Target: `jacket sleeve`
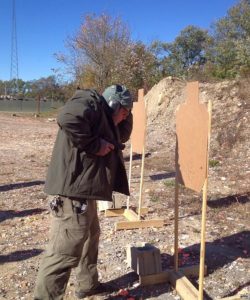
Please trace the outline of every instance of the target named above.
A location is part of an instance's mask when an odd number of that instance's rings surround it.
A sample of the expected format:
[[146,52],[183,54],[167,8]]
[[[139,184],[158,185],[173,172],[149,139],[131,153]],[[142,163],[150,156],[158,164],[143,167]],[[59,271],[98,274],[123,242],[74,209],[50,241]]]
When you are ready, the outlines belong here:
[[59,114],[57,118],[58,125],[64,132],[68,137],[75,147],[82,151],[89,153],[95,153],[99,151],[100,145],[100,141],[99,137],[94,132],[93,128],[96,123],[98,119],[99,114],[97,110],[90,106],[83,105],[83,103],[75,103],[72,100],[71,103],[67,103]]
[[127,120],[125,120],[118,124],[118,127],[120,135],[121,142],[124,143],[128,141],[130,137],[132,131],[133,125],[133,116],[131,112],[130,113],[126,119]]

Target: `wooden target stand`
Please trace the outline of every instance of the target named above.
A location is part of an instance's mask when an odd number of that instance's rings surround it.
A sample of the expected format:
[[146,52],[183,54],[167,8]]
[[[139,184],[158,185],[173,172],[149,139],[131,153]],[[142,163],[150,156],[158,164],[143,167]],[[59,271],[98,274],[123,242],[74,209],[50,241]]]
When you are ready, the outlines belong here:
[[[174,250],[174,269],[169,269],[157,274],[144,276],[140,276],[140,284],[144,285],[168,282],[174,287],[181,298],[185,300],[203,300],[203,283],[207,270],[205,263],[205,235],[206,219],[207,197],[208,175],[208,159],[209,145],[211,126],[211,102],[208,103],[208,107],[204,104],[199,104],[199,89],[198,82],[192,82],[187,84],[187,101],[178,108],[176,115],[176,155],[175,159],[176,167],[175,190],[175,228],[174,233],[175,237]],[[202,208],[201,235],[200,258],[200,264],[179,268],[178,255],[178,237],[179,201],[178,197],[179,193],[179,183],[197,192],[203,191]],[[199,290],[196,289],[188,279],[187,276],[199,276]]]
[[146,123],[146,109],[144,99],[144,90],[140,89],[138,92],[138,102],[134,102],[133,113],[133,130],[131,136],[130,156],[129,173],[129,187],[131,184],[132,164],[133,156],[133,152],[137,153],[142,155],[141,164],[140,186],[138,206],[135,210],[131,209],[130,204],[130,197],[127,198],[126,210],[122,208],[116,209],[109,209],[105,210],[105,216],[108,217],[123,216],[128,220],[115,223],[115,230],[130,229],[150,227],[161,227],[165,224],[163,219],[143,219],[142,215],[148,214],[148,207],[142,207],[142,200],[143,184],[144,172],[145,150]]

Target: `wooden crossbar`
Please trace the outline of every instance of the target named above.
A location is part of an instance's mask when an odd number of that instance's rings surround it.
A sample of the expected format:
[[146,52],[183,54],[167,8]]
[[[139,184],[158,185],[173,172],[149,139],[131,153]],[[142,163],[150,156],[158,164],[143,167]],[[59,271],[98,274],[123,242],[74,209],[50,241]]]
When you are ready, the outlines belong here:
[[153,219],[149,220],[145,220],[129,221],[125,221],[117,222],[115,225],[115,230],[130,229],[142,228],[151,227],[163,227],[164,225],[164,220],[162,219]]
[[170,273],[170,282],[172,285],[176,290],[179,296],[183,299],[193,300],[197,300],[199,295],[199,292],[192,284],[187,278],[188,277],[184,276],[181,272],[178,272],[174,271]]
[[[147,285],[158,284],[162,283],[167,282],[170,280],[170,274],[175,271],[172,269],[167,269],[160,273],[149,275],[139,276],[140,285],[145,286]],[[190,266],[185,266],[181,268],[179,268],[180,273],[181,273],[185,276],[199,277],[199,265],[192,265]],[[207,266],[205,264],[204,272],[206,276],[207,273]]]
[[[115,209],[109,209],[105,210],[105,217],[115,217],[123,215],[125,216],[124,214],[126,209],[124,208],[119,208]],[[145,207],[141,208],[141,211],[142,215],[147,214],[149,210],[149,208],[148,207]],[[135,209],[136,213],[138,213],[138,208]]]

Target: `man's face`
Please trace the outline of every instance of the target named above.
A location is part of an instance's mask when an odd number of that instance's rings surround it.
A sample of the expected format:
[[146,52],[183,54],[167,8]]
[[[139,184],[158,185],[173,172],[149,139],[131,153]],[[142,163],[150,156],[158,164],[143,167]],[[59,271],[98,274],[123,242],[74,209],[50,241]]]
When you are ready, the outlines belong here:
[[130,111],[123,107],[120,107],[120,108],[117,113],[112,115],[113,121],[115,125],[117,125],[121,122],[127,118],[130,112]]

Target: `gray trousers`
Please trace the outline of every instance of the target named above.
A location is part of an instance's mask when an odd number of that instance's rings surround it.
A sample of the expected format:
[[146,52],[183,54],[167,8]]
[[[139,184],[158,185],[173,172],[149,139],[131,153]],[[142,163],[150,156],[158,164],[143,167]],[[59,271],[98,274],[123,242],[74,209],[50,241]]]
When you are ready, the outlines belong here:
[[88,291],[95,288],[99,284],[98,280],[97,263],[100,229],[96,205],[96,201],[92,200],[84,200],[78,201],[59,196],[60,205],[56,209],[52,209],[52,214],[51,233],[50,240],[45,253],[41,261],[36,284],[34,296],[34,300],[59,300],[63,299],[72,268],[76,268],[76,291]]

